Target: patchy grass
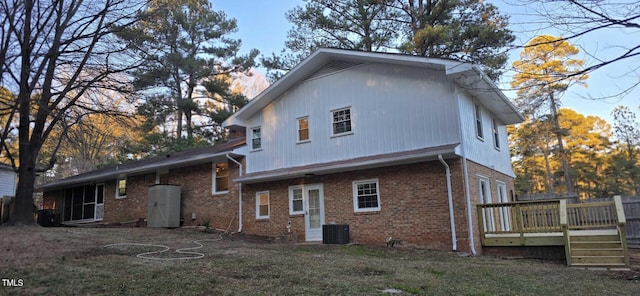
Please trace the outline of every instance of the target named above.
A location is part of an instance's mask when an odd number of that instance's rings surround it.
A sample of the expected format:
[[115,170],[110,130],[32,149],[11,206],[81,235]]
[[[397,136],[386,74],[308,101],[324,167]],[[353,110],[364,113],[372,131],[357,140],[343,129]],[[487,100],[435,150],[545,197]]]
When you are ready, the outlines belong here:
[[[598,272],[573,269],[557,263],[533,260],[503,259],[491,257],[460,257],[456,253],[375,246],[301,244],[273,243],[245,235],[225,236],[221,241],[214,241],[218,236],[193,229],[99,228],[18,228],[2,227],[0,231],[0,279],[22,279],[22,287],[0,286],[0,295],[25,295],[42,294],[65,295],[299,295],[381,295],[384,290],[399,292],[405,295],[640,295],[640,270],[637,266],[628,272]],[[166,261],[135,258],[136,254],[157,250],[157,247],[136,246],[105,248],[107,244],[128,242],[167,245],[173,250],[156,256],[168,258],[185,256],[172,251],[178,248],[195,247],[194,240],[200,240],[205,247],[197,251],[206,255],[203,259]]]

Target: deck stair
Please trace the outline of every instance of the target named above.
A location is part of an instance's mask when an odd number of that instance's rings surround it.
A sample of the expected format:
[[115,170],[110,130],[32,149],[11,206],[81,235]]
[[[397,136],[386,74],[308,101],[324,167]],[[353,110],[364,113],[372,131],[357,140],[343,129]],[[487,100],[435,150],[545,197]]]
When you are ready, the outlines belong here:
[[568,251],[569,255],[567,262],[569,266],[590,268],[594,267],[605,268],[623,268],[628,266],[623,239],[619,235],[616,230],[596,230],[592,231],[586,230],[581,231],[570,231]]
[[626,238],[626,220],[620,196],[615,196],[612,201],[602,201],[570,203],[565,199],[557,200],[483,204],[477,207],[482,245],[491,247],[540,246],[564,246],[567,265],[575,267],[591,268],[623,269],[629,267],[629,261]]

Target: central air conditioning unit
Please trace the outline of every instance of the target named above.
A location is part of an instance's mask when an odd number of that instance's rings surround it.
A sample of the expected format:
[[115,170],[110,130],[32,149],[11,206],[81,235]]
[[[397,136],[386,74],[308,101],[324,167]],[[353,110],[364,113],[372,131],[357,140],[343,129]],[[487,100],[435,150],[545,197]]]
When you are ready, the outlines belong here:
[[147,227],[154,227],[175,228],[180,226],[181,202],[181,187],[177,185],[154,185],[149,187],[148,192],[147,215]]
[[349,228],[349,224],[329,224],[322,226],[323,238],[323,244],[348,244],[350,241]]

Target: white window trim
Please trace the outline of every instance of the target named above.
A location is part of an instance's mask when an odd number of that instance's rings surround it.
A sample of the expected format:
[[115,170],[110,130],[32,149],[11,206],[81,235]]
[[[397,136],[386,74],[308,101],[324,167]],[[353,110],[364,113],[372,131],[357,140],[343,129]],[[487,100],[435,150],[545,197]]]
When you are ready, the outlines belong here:
[[[497,198],[499,203],[508,202],[509,202],[509,198],[507,194],[506,186],[506,182],[496,180],[497,192],[498,196]],[[504,195],[505,201],[501,200],[500,196],[501,192],[505,194]]]
[[[259,191],[261,192],[256,192],[256,219],[260,220],[265,219],[269,219],[270,217],[270,209],[271,211],[270,202],[270,195],[269,191]],[[263,195],[261,194],[266,194],[267,196],[267,200],[268,212],[266,216],[260,216],[260,208],[259,210],[260,204],[260,195]]]
[[482,110],[481,105],[475,102],[473,103],[474,123],[474,128],[476,136],[476,138],[482,141],[484,141],[484,130],[482,118]]
[[481,200],[480,203],[483,204],[488,204],[493,203],[493,199],[492,199],[490,183],[489,177],[481,175],[477,175],[478,185],[478,192],[480,195],[481,186],[481,182],[485,182],[487,192],[486,192],[489,203],[485,203],[485,200]]
[[[296,132],[297,144],[301,144],[311,142],[310,124],[309,117],[310,116],[304,116],[296,118]],[[300,126],[299,124],[301,119],[306,119],[307,121],[307,129],[308,139],[302,140],[300,138],[300,130],[301,132]]]
[[[345,107],[336,109],[330,111],[330,123],[331,137],[338,137],[342,136],[351,135],[354,133],[353,130],[353,117],[351,111],[351,106],[347,106],[349,107]],[[342,111],[345,110],[349,110],[350,116],[349,122],[350,121],[351,130],[346,132],[339,133],[335,133],[334,130],[334,112]]]
[[[352,182],[353,198],[353,204],[354,212],[358,213],[367,212],[379,212],[381,209],[381,204],[380,191],[379,180],[377,179],[369,179],[367,180],[362,180],[354,181]],[[358,202],[357,185],[362,184],[366,184],[369,183],[375,183],[376,185],[376,190],[378,206],[375,208],[368,208],[360,209],[358,206]]]
[[[305,213],[304,196],[304,186],[300,185],[295,185],[297,186],[290,186],[289,189],[289,214],[292,215],[298,215],[303,214]],[[302,201],[303,203],[302,210],[298,211],[294,211],[293,206],[293,191],[297,189],[300,189],[302,193]]]
[[[127,177],[120,177],[116,179],[115,192],[115,199],[123,199],[127,197],[127,190],[128,184]],[[119,184],[121,180],[125,180],[125,195],[120,196],[119,193]]]
[[501,147],[500,135],[499,131],[499,127],[497,119],[495,116],[492,116],[492,131],[494,148],[499,151],[500,151]]
[[[248,136],[249,138],[249,144],[250,150],[251,152],[260,151],[263,149],[263,133],[261,127],[262,126],[256,126],[251,128],[250,127],[250,132]],[[254,148],[253,145],[253,131],[257,129],[261,130],[260,131],[260,147],[258,148]]]
[[[216,191],[217,185],[217,179],[216,166],[221,163],[219,163],[213,162],[212,167],[212,188],[211,192],[213,195],[224,194],[228,193],[230,191],[228,190],[220,191]],[[229,175],[227,175],[228,181],[228,185],[229,183]]]

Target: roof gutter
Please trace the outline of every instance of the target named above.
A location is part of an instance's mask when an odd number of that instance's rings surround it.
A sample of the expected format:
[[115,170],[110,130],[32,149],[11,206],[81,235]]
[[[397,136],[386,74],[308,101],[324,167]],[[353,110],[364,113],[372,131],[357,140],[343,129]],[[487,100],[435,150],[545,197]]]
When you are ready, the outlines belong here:
[[[239,206],[238,213],[238,231],[237,231],[239,234],[242,230],[242,225],[243,227],[242,220],[242,184],[243,183],[239,182],[239,187],[238,206]],[[239,176],[242,176],[242,173],[243,167],[241,163],[234,159],[227,153],[226,156],[227,158],[239,166]]]
[[455,227],[455,218],[454,212],[452,195],[450,167],[443,158],[441,153],[440,155],[439,153],[438,158],[445,168],[446,175],[447,189],[449,209],[450,219],[451,232],[452,246],[452,251],[457,251],[457,241]]

